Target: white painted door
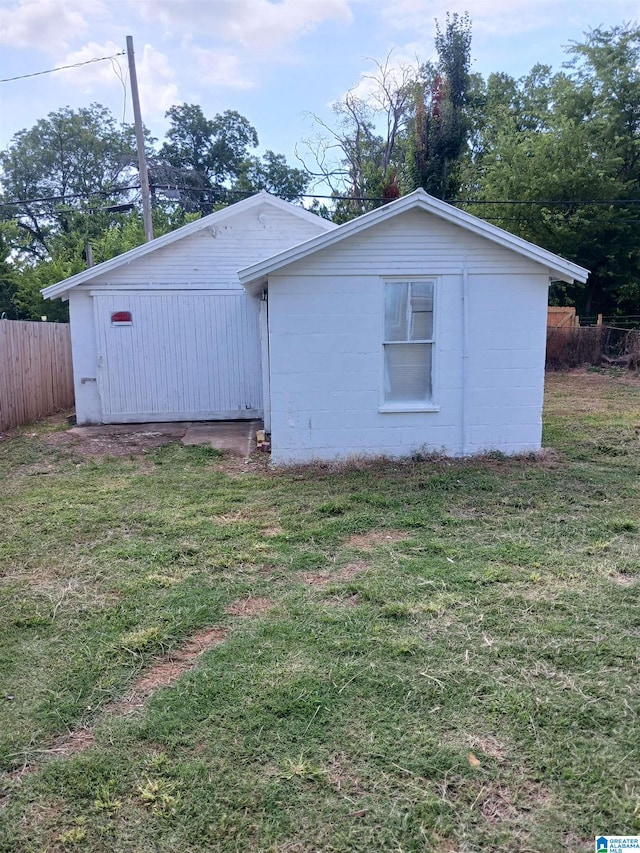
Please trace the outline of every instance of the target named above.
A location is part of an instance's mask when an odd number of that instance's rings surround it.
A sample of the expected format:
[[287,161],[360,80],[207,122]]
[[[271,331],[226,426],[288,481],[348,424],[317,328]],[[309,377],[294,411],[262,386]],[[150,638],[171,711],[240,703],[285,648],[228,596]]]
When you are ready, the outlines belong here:
[[258,315],[259,303],[241,291],[169,291],[124,291],[94,292],[95,321],[98,334],[98,389],[101,401],[103,423],[254,418],[262,416],[262,390]]

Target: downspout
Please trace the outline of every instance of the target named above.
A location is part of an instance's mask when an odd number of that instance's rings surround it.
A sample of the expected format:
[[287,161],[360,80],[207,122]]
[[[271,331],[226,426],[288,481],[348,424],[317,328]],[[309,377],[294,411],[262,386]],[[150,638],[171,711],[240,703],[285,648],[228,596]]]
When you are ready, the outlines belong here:
[[271,434],[271,410],[270,387],[270,359],[269,336],[268,311],[268,291],[266,286],[261,295],[259,320],[260,326],[261,354],[262,384],[263,394],[263,416],[264,430],[266,434]]
[[461,424],[461,456],[467,456],[468,438],[468,413],[469,403],[468,396],[469,334],[469,304],[468,279],[467,256],[463,259],[462,282],[462,401]]
[[463,456],[469,455],[469,411],[470,407],[469,396],[469,373],[470,361],[469,340],[470,324],[469,319],[470,301],[468,259],[478,249],[473,249],[463,257],[462,280],[462,321],[463,325],[462,334],[462,400],[461,433],[461,451]]

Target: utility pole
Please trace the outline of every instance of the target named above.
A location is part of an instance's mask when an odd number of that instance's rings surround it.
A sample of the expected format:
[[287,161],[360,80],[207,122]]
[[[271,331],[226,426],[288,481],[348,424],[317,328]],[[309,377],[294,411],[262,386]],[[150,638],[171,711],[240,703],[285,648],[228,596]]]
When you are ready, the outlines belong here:
[[133,42],[132,36],[127,36],[126,39],[130,81],[131,87],[135,129],[138,152],[139,172],[140,178],[145,236],[147,242],[153,240],[153,230],[152,226],[150,190],[144,144],[144,139],[141,116]]

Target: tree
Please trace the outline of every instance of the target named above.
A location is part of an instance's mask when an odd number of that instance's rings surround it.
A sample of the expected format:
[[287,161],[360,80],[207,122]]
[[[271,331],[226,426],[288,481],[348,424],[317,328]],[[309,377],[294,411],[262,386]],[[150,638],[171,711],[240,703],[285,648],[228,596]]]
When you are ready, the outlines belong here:
[[431,194],[449,200],[457,195],[460,184],[460,163],[466,151],[471,125],[467,112],[471,79],[470,72],[471,23],[468,14],[462,16],[447,13],[444,32],[436,22],[435,44],[438,54],[437,65],[425,64],[421,70],[422,79],[415,88],[415,113],[412,121],[408,172],[412,188],[422,187]]
[[583,43],[571,46],[564,72],[553,74],[547,66],[536,66],[529,75],[516,82],[504,75],[490,77],[486,88],[485,113],[474,154],[475,180],[466,187],[470,195],[481,200],[507,200],[527,203],[482,205],[481,214],[517,233],[591,269],[588,286],[554,286],[552,299],[574,303],[582,314],[625,312],[634,313],[640,309],[640,246],[636,237],[640,215],[640,28],[636,25],[589,31]]
[[247,158],[240,166],[237,178],[233,184],[234,191],[250,193],[263,190],[291,201],[299,200],[309,184],[310,176],[305,170],[289,167],[284,156],[267,149],[262,158],[254,157]]
[[447,14],[444,31],[436,22],[437,63],[418,66],[404,65],[393,68],[390,54],[383,63],[375,62],[374,74],[367,75],[334,106],[335,125],[331,125],[313,116],[321,131],[315,138],[306,141],[306,147],[315,162],[311,175],[329,187],[336,198],[348,195],[349,201],[336,201],[335,220],[341,221],[420,187],[441,198],[450,198],[456,194],[460,181],[461,164],[466,156],[471,123],[468,113],[471,102],[469,95],[472,78],[469,72],[470,62],[471,24],[468,15]]
[[152,184],[164,188],[161,192],[165,199],[177,201],[188,210],[209,213],[219,205],[236,199],[238,194],[250,194],[263,188],[280,196],[298,198],[308,183],[305,171],[287,166],[284,156],[268,150],[261,159],[249,153],[259,145],[257,132],[247,119],[236,111],[228,110],[208,120],[198,105],[183,104],[172,108],[165,114],[170,121],[167,140],[151,163]]
[[137,182],[135,137],[132,128],[118,126],[106,107],[95,104],[75,111],[67,107],[51,113],[29,130],[23,130],[14,136],[7,150],[0,154],[0,178],[2,185],[0,200],[0,217],[14,220],[18,227],[10,248],[19,256],[40,259],[48,257],[51,239],[58,233],[70,230],[70,213],[77,210],[120,203],[128,198],[127,186]]
[[0,223],[0,318],[18,319],[17,311],[15,302],[16,286],[16,274],[14,266],[8,262],[10,251],[7,237],[11,227],[9,223]]
[[391,200],[401,194],[400,181],[404,172],[406,148],[406,130],[411,114],[418,71],[415,67],[404,65],[393,68],[389,54],[383,63],[374,61],[375,69],[372,74],[363,76],[362,81],[333,106],[335,125],[331,126],[317,116],[313,117],[320,130],[316,137],[304,141],[308,155],[315,162],[313,167],[307,166],[304,156],[298,155],[315,182],[328,186],[335,197],[348,196],[349,200],[345,202],[337,201],[334,219],[339,222],[360,214],[386,199]]

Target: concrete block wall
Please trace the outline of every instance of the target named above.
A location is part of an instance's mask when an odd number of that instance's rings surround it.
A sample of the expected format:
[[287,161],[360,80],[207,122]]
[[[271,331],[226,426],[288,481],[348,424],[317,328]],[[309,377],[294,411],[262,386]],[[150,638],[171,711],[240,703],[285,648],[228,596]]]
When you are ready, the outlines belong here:
[[[272,438],[272,459],[276,463],[342,459],[362,455],[405,456],[414,452],[443,452],[450,456],[495,451],[511,454],[540,449],[543,387],[548,270],[495,245],[485,248],[486,241],[471,235],[468,247],[459,228],[438,222],[434,232],[438,245],[432,243],[421,222],[421,238],[404,239],[402,265],[407,278],[426,276],[436,278],[435,340],[433,358],[433,411],[381,411],[383,378],[383,292],[385,278],[398,276],[395,246],[387,231],[372,231],[339,245],[340,264],[330,248],[269,277],[269,324]],[[463,384],[463,276],[460,262],[467,256],[468,343],[467,376]],[[407,224],[411,232],[416,224],[413,214]],[[389,243],[382,252],[380,243]]]

